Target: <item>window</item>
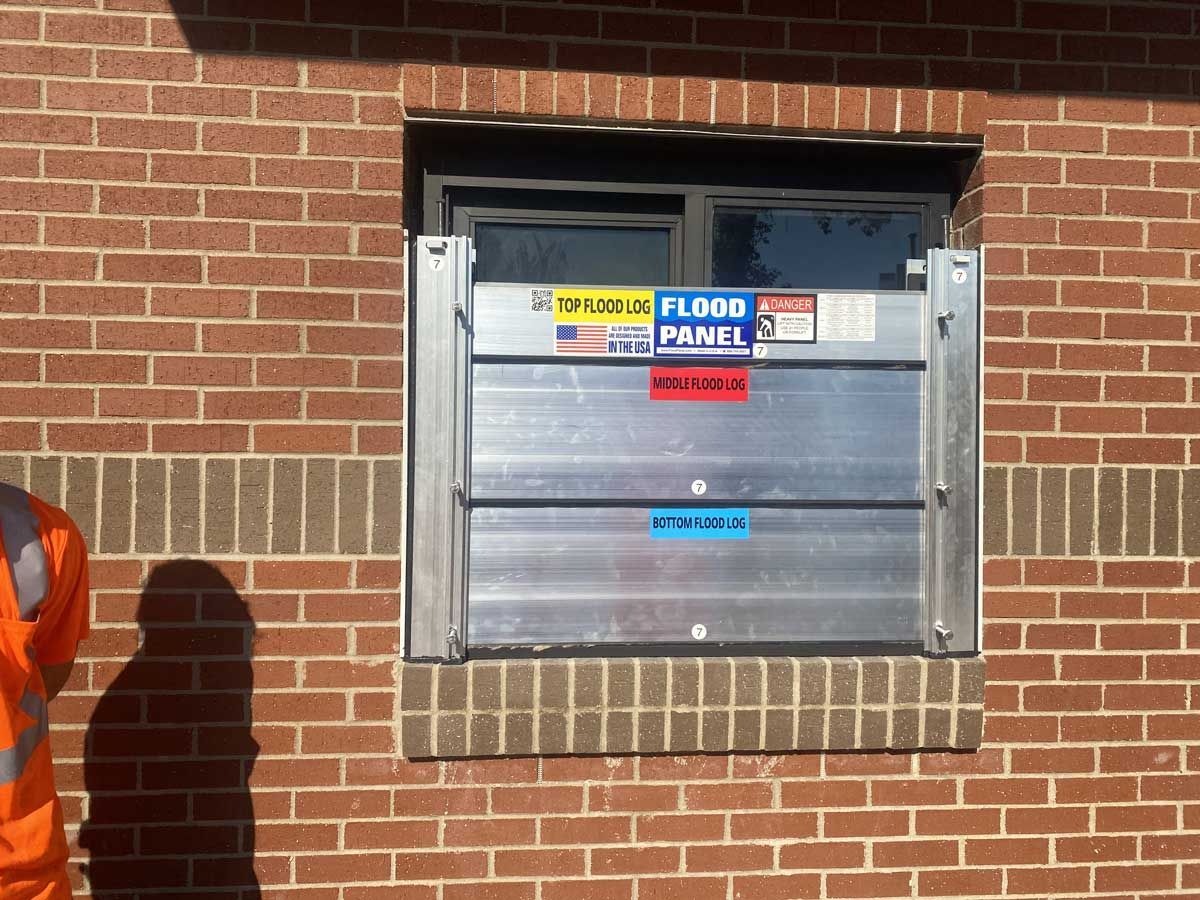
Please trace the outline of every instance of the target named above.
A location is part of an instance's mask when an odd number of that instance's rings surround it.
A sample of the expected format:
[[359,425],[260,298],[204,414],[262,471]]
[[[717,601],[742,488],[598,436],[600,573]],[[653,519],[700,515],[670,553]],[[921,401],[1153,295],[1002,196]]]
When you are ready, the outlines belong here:
[[818,206],[811,203],[783,206],[724,200],[714,204],[711,233],[713,286],[746,286],[764,288],[794,288],[818,285],[831,289],[903,290],[906,286],[906,260],[924,258],[925,244],[921,207],[863,207],[852,209]]
[[[410,656],[422,658],[588,646],[658,653],[728,652],[735,646],[817,652],[973,652],[975,648],[976,260],[972,254],[937,254],[927,294],[917,261],[942,244],[951,191],[937,191],[939,166],[912,178],[920,191],[854,189],[829,160],[808,167],[809,185],[796,183],[795,165],[725,167],[726,184],[708,180],[725,155],[703,152],[677,162],[668,181],[653,163],[612,182],[613,165],[568,154],[534,174],[506,169],[480,175],[478,154],[442,153],[437,171],[423,169],[424,231],[471,239],[477,262],[471,274],[462,242],[447,239],[422,242],[416,256]],[[612,340],[613,330],[562,318],[551,307],[569,287],[642,291],[690,285],[749,299],[761,349],[759,356],[663,358]],[[749,390],[735,402],[665,402],[654,395],[652,379],[690,366],[742,373]],[[801,328],[789,314],[757,316],[765,296],[813,306],[811,340],[773,328]],[[681,515],[698,522],[743,523],[745,534],[669,534]]]

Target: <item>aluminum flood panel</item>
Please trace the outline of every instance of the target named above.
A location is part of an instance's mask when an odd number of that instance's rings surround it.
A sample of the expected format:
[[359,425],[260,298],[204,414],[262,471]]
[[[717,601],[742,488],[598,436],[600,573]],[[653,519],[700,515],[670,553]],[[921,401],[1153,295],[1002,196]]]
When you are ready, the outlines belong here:
[[704,625],[707,641],[920,641],[923,511],[916,509],[750,509],[749,538],[741,540],[651,539],[648,508],[606,507],[476,508],[472,510],[470,576],[469,642],[473,646],[694,641],[693,627]]
[[750,369],[747,401],[714,403],[650,400],[648,366],[490,363],[474,366],[472,492],[473,500],[620,500],[693,499],[692,484],[697,478],[706,482],[705,500],[794,500],[917,501],[921,500],[922,370]]
[[[912,362],[925,360],[925,294],[916,292],[874,292],[876,316],[876,339],[872,341],[823,340],[817,344],[772,343],[767,350],[769,360]],[[531,285],[480,283],[474,287],[475,319],[474,352],[477,356],[522,357],[551,357],[555,355],[553,313],[546,311],[533,312],[531,306]],[[820,294],[820,291],[772,290],[770,294]]]

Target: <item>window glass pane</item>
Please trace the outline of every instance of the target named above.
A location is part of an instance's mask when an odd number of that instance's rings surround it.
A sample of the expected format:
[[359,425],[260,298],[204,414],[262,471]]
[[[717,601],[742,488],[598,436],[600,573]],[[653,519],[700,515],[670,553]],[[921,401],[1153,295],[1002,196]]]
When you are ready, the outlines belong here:
[[715,287],[824,288],[862,290],[904,290],[905,259],[924,257],[920,213],[871,210],[836,210],[758,207],[719,207],[714,210],[712,280]]
[[611,285],[665,285],[670,283],[670,231],[665,228],[482,222],[475,225],[478,281]]

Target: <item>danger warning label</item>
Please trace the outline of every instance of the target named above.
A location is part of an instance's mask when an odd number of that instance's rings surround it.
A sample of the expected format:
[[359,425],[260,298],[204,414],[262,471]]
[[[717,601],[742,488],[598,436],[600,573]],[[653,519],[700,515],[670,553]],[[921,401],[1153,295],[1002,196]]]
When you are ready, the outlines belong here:
[[749,370],[737,368],[684,368],[650,367],[649,396],[651,400],[676,401],[744,402],[748,399]]
[[793,342],[816,343],[816,332],[817,300],[815,295],[781,295],[759,294],[755,296],[755,342]]

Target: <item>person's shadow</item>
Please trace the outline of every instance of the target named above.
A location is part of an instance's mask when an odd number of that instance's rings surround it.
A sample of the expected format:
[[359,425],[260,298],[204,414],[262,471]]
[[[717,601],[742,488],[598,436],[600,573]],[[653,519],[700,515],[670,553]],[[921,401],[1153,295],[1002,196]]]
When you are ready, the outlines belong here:
[[[140,648],[110,684],[91,717],[86,737],[84,778],[90,801],[78,842],[91,856],[82,868],[95,897],[134,898],[142,889],[160,896],[172,889],[200,889],[205,897],[257,900],[261,896],[254,866],[255,824],[248,782],[259,748],[251,733],[253,620],[244,601],[218,569],[202,560],[179,559],[155,566],[140,596],[136,617],[143,634]],[[96,664],[97,678],[105,678],[101,664]]]

